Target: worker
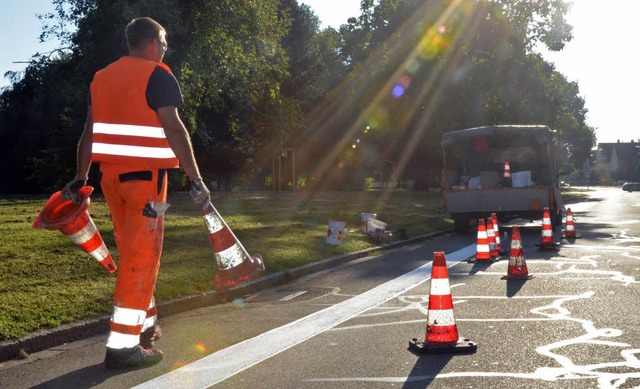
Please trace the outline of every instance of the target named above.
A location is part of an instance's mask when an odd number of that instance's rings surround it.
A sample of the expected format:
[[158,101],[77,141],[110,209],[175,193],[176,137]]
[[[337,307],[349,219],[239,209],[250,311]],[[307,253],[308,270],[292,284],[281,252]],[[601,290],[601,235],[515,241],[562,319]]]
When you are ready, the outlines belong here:
[[162,361],[163,353],[154,346],[162,333],[157,321],[154,293],[159,268],[164,232],[164,213],[167,207],[167,169],[182,167],[192,184],[191,197],[200,208],[211,200],[209,190],[203,182],[194,155],[189,135],[176,109],[184,102],[180,88],[170,69],[162,60],[167,49],[167,35],[165,29],[151,18],[141,17],[130,21],[125,30],[129,53],[96,73],[90,86],[90,101],[85,127],[78,144],[76,177],[61,190],[64,198],[79,202],[77,190],[86,184],[92,161],[100,164],[102,190],[111,215],[119,257],[109,336],[106,343],[105,367],[150,366]]

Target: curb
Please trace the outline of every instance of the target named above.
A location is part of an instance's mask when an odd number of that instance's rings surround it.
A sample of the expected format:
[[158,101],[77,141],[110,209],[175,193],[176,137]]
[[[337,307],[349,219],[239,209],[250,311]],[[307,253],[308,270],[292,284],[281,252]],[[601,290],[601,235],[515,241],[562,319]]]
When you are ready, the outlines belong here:
[[[287,283],[295,279],[351,261],[368,256],[372,252],[383,250],[389,250],[434,238],[452,232],[452,228],[404,240],[378,246],[347,254],[333,256],[320,261],[311,263],[295,268],[261,277],[225,292],[219,294],[213,291],[191,296],[169,300],[158,304],[158,317],[164,317],[204,307],[231,301],[235,298],[266,289],[270,287]],[[63,325],[52,329],[38,331],[26,337],[15,340],[0,342],[0,363],[18,358],[27,359],[29,354],[41,351],[64,344],[88,338],[97,335],[108,333],[110,315]]]

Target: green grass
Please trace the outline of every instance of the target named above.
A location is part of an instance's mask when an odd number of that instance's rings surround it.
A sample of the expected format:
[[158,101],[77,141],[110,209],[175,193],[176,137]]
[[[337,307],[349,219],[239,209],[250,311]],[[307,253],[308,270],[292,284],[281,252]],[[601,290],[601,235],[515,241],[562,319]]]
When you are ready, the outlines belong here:
[[[395,191],[388,193],[370,191],[366,192],[294,193],[254,193],[214,194],[214,205],[249,253],[261,253],[267,272],[278,272],[336,255],[360,250],[378,245],[359,233],[362,212],[377,213],[379,219],[387,223],[390,231],[404,226],[409,237],[421,235],[452,226],[442,210],[440,191],[422,192]],[[46,202],[46,196],[17,198],[0,198],[0,337],[0,341],[21,338],[39,329],[55,327],[70,322],[102,316],[111,312],[111,299],[115,278],[58,231],[32,230],[31,224]],[[164,248],[156,293],[157,301],[196,294],[213,290],[214,260],[208,244],[206,231],[196,208],[185,193],[169,194],[170,207],[166,215]],[[93,196],[89,211],[113,257],[118,259],[107,208],[103,199]],[[348,225],[344,243],[338,247],[325,244],[329,220],[342,220]]]

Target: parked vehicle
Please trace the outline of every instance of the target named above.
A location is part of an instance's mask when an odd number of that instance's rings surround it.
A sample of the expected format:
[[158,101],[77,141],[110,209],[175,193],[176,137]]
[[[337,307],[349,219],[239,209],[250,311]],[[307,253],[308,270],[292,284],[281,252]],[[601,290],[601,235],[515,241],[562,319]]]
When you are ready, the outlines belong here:
[[632,182],[631,183],[627,183],[623,184],[622,189],[622,190],[630,192],[636,191],[640,191],[640,183]]
[[[546,126],[536,125],[498,125],[500,126],[481,127],[449,132],[442,135],[441,143],[443,148],[442,188],[444,207],[453,219],[456,231],[461,233],[468,232],[470,221],[486,217],[492,212],[496,212],[500,221],[504,222],[516,218],[535,220],[541,219],[544,208],[549,207],[553,225],[560,225],[562,221],[561,211],[564,207],[559,188],[559,177],[561,173],[557,168],[557,139],[554,132]],[[505,165],[509,165],[510,177],[505,178]]]

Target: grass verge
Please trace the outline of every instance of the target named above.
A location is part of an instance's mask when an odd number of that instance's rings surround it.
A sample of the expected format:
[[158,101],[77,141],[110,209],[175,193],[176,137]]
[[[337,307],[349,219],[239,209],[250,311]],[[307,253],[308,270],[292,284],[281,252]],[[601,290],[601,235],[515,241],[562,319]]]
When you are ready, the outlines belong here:
[[[360,233],[361,212],[376,213],[379,219],[387,223],[389,231],[404,227],[409,238],[450,227],[451,223],[441,208],[440,192],[373,191],[369,192],[353,192],[307,193],[303,192],[214,194],[214,204],[248,252],[262,254],[268,273],[281,271],[336,255],[360,250],[378,245]],[[0,197],[0,341],[18,339],[37,330],[110,314],[112,306],[111,299],[115,278],[58,231],[32,230],[31,224],[46,202],[46,197]],[[212,290],[215,267],[203,223],[196,208],[184,192],[169,195],[170,207],[166,215],[164,248],[156,293],[158,301],[196,294]],[[103,199],[94,195],[89,211],[114,259],[117,254],[107,207]],[[347,225],[344,243],[338,247],[325,244],[329,220],[345,221]]]

